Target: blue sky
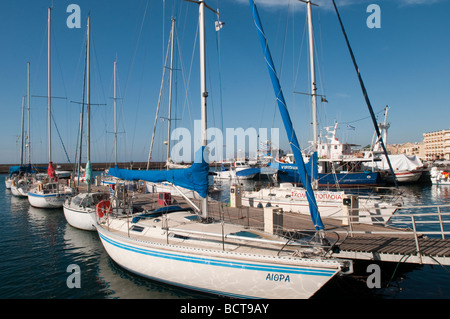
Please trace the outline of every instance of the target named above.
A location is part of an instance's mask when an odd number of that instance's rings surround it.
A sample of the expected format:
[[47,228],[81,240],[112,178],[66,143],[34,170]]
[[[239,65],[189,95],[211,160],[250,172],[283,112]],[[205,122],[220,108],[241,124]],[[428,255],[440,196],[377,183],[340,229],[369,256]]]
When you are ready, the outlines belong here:
[[[119,161],[147,161],[172,16],[177,18],[176,95],[174,95],[177,125],[191,129],[193,120],[200,119],[200,95],[198,70],[197,5],[179,0],[148,0],[115,1],[59,0],[53,2],[52,19],[52,95],[66,99],[52,99],[53,111],[59,135],[54,125],[52,130],[53,161],[67,163],[67,158],[61,144],[60,135],[70,160],[74,161],[80,110],[80,105],[70,101],[81,101],[82,95],[86,18],[90,13],[92,26],[91,83],[91,103],[103,105],[92,106],[92,160],[113,162],[113,61],[118,62]],[[389,105],[388,120],[391,124],[387,143],[419,142],[424,132],[450,128],[450,110],[449,103],[450,74],[449,1],[397,0],[336,0],[375,112],[382,122],[384,106]],[[218,35],[214,29],[215,14],[207,10],[206,18],[209,125],[220,128],[263,128],[280,127],[280,147],[287,150],[286,139],[247,0],[209,0],[208,5],[218,9],[225,26]],[[47,9],[52,3],[47,0],[18,0],[0,2],[0,39],[2,46],[0,53],[0,95],[1,163],[19,163],[19,143],[22,96],[26,94],[26,63],[31,62],[31,95],[45,96],[47,92]],[[332,125],[336,119],[341,124],[338,133],[340,140],[365,146],[371,143],[374,129],[335,13],[329,0],[316,0],[320,7],[313,7],[317,70],[318,94],[326,95],[328,103],[319,103],[319,128]],[[288,105],[302,148],[306,148],[312,138],[310,98],[292,92],[310,92],[305,19],[305,5],[298,1],[257,0],[257,4]],[[32,162],[47,162],[47,98],[31,97]],[[158,160],[165,156],[165,123],[159,119],[153,159]],[[366,24],[368,4],[378,4],[381,10],[381,29],[369,29]],[[68,29],[66,7],[73,3],[79,5],[81,12],[81,28]],[[163,97],[161,116],[167,116],[167,97]],[[347,122],[356,129],[347,130]]]

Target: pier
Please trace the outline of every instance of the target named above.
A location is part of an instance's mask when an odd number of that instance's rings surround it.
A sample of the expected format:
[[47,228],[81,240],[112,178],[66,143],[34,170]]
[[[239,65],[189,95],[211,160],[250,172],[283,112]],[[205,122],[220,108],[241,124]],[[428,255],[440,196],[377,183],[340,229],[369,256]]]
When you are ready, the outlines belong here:
[[[348,216],[342,215],[342,219],[322,218],[325,228],[324,232],[328,235],[332,235],[337,239],[329,256],[339,258],[357,260],[369,260],[385,262],[397,262],[419,264],[442,265],[450,265],[450,239],[445,238],[450,235],[450,231],[445,231],[445,225],[450,223],[449,219],[445,220],[444,216],[450,216],[450,205],[435,206],[436,213],[419,214],[415,213],[402,213],[401,210],[413,211],[415,207],[403,207],[395,214],[391,218],[389,225],[366,224],[351,221]],[[231,207],[227,204],[213,200],[208,200],[208,213],[210,217],[226,222],[243,225],[252,228],[264,228],[264,209],[252,207]],[[314,232],[314,226],[309,215],[289,212],[283,212],[282,225],[284,229],[296,231],[307,231]],[[134,193],[133,202],[136,207],[148,210],[159,208],[157,193]],[[439,226],[440,231],[418,231],[417,227],[419,223],[435,224]],[[191,205],[186,199],[180,196],[172,196],[172,203],[182,206]],[[201,207],[201,199],[189,199],[196,207]],[[409,224],[412,227],[393,227],[396,223]],[[437,221],[428,220],[424,222],[419,219],[425,215]],[[440,238],[429,238],[430,235],[434,236],[439,235]],[[341,222],[347,218],[348,224]],[[425,208],[434,208],[430,205]]]

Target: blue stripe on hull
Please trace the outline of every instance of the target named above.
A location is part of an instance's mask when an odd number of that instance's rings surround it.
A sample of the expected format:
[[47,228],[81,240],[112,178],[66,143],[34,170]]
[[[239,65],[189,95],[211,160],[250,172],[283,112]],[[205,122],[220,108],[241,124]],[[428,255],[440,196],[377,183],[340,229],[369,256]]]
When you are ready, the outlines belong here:
[[119,248],[137,253],[138,253],[155,257],[170,259],[178,261],[212,265],[217,266],[235,268],[239,268],[249,270],[281,272],[296,274],[322,276],[327,276],[329,277],[334,275],[336,271],[330,270],[314,269],[283,266],[266,265],[262,264],[256,264],[241,262],[227,261],[215,259],[195,257],[171,253],[162,252],[143,248],[140,248],[120,243],[111,239],[100,233],[99,234],[101,238],[108,243]]

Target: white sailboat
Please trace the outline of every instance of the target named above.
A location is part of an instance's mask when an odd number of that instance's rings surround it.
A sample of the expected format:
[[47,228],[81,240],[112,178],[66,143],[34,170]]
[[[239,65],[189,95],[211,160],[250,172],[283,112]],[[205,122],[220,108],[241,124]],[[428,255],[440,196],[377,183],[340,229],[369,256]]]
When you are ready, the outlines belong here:
[[[92,179],[91,179],[90,146],[90,67],[90,17],[88,17],[87,24],[87,43],[86,45],[87,63],[86,67],[87,71],[87,146],[87,159],[85,179],[87,184],[87,192],[77,194],[76,196],[67,198],[64,203],[63,206],[64,215],[68,223],[73,227],[84,230],[95,231],[95,227],[93,223],[97,209],[97,205],[103,201],[103,202],[109,198],[109,194],[102,192],[91,192],[91,185]],[[114,72],[116,69],[116,62],[114,62]]]
[[31,167],[30,132],[30,62],[27,62],[27,98],[28,120],[28,126],[26,139],[28,139],[25,146],[24,125],[24,97],[22,103],[22,136],[21,159],[21,167],[23,167],[24,150],[28,150],[28,167],[24,169],[24,172],[15,177],[11,184],[11,192],[14,196],[23,197],[28,197],[28,192],[31,187],[33,183],[33,179]]
[[[186,288],[214,294],[239,298],[309,298],[334,276],[349,266],[348,261],[326,258],[323,249],[318,245],[311,247],[306,251],[299,240],[283,238],[274,233],[274,229],[267,228],[267,232],[244,228],[240,226],[212,220],[208,215],[207,180],[209,166],[205,160],[207,140],[206,135],[206,102],[207,96],[206,85],[204,25],[205,1],[190,1],[199,4],[200,55],[202,134],[202,147],[196,154],[194,164],[186,170],[158,171],[132,171],[115,169],[110,173],[121,178],[132,179],[152,178],[156,180],[166,178],[185,187],[196,190],[203,199],[198,214],[175,209],[167,212],[149,211],[137,216],[128,211],[128,215],[105,214],[100,212],[96,225],[102,243],[110,257],[123,268],[142,276]],[[255,18],[259,19],[254,6]]]
[[58,182],[53,166],[52,159],[51,134],[51,8],[48,8],[48,153],[49,163],[47,172],[48,176],[47,180],[36,183],[38,184],[29,190],[28,195],[28,200],[31,206],[39,208],[61,208],[66,198],[71,195],[73,191],[71,187],[63,183]]

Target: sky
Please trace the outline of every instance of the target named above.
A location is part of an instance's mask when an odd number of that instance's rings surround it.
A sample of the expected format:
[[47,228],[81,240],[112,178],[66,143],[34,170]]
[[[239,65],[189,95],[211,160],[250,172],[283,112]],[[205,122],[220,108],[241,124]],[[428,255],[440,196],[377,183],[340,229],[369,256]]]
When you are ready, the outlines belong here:
[[[194,121],[200,119],[199,57],[198,40],[198,4],[178,0],[69,0],[18,0],[0,2],[0,104],[1,116],[0,163],[20,163],[22,97],[27,95],[27,62],[30,62],[31,111],[31,161],[36,164],[48,162],[47,107],[47,11],[51,5],[52,35],[51,85],[52,89],[52,160],[56,163],[75,162],[83,87],[87,15],[91,20],[91,161],[96,162],[114,162],[113,63],[117,61],[118,162],[147,161],[161,87],[160,112],[158,117],[152,160],[165,160],[166,154],[169,64],[165,63],[172,17],[176,22],[171,128],[185,128],[194,134]],[[450,21],[448,17],[450,2],[445,0],[336,0],[337,5],[378,122],[383,122],[385,106],[389,107],[387,119],[390,124],[387,143],[422,142],[424,133],[450,128],[449,90],[450,86]],[[219,10],[220,20],[226,24],[219,32],[215,31],[216,14],[207,9],[205,17],[207,61],[208,125],[225,132],[226,128],[263,129],[279,128],[278,146],[289,153],[289,147],[247,0],[208,0],[208,5]],[[341,141],[365,146],[371,143],[375,131],[331,0],[316,0],[312,13],[314,27],[317,93],[326,97],[327,103],[318,102],[318,125],[320,130],[339,122],[338,137]],[[310,78],[305,3],[292,0],[256,0],[260,15],[287,104],[302,149],[308,148],[312,139],[311,97],[294,92],[310,93]],[[69,28],[67,21],[74,12],[66,8],[75,3],[80,9],[80,28]],[[367,9],[370,4],[378,4],[380,28],[369,28],[367,21],[374,12]],[[235,155],[240,156],[242,149],[235,149]]]

